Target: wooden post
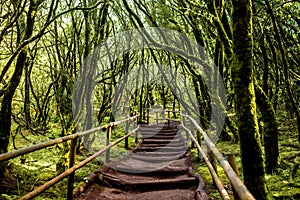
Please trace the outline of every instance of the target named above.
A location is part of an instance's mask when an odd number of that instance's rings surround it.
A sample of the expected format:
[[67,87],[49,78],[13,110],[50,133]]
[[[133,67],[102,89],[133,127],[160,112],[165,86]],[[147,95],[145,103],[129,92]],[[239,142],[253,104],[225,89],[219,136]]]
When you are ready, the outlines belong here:
[[[75,163],[76,153],[76,145],[78,137],[77,137],[71,141],[70,149],[69,160],[69,168],[73,167],[74,163]],[[74,181],[75,171],[71,173],[68,178],[68,182],[67,195],[67,200],[71,200],[73,195],[74,185]]]
[[[195,148],[195,143],[192,139],[191,142],[191,149]],[[194,136],[194,128],[190,128],[193,129],[191,131]],[[192,125],[192,127],[193,127],[193,126]]]
[[[210,149],[208,155],[208,156],[211,163],[217,175],[218,175],[218,173],[216,159],[212,151]],[[214,184],[215,186],[215,181]]]
[[[238,176],[239,176],[239,172],[236,161],[236,158],[234,154],[228,154],[228,161],[231,166],[236,174]],[[238,196],[234,188],[232,186],[234,198],[236,200],[241,200]]]
[[[110,140],[112,127],[110,125],[107,129],[106,144],[107,147],[110,143]],[[109,148],[106,152],[106,163],[109,163],[110,161],[110,150]]]
[[[138,130],[135,134],[135,142],[137,145],[138,141],[138,132],[139,132]],[[138,121],[137,120],[136,127],[139,127]],[[138,119],[138,118],[137,117],[137,119]]]
[[[138,118],[135,119],[137,120],[133,120],[133,128],[135,129],[138,122]],[[135,122],[136,122],[136,123],[135,124]]]
[[195,144],[194,141],[191,141],[191,148],[195,148]]
[[147,108],[147,125],[149,125],[149,119],[150,117],[149,108]]
[[154,112],[156,113],[156,124],[158,127],[158,111]]
[[[135,142],[137,145],[138,141],[138,137],[139,131],[136,131],[135,136]],[[137,125],[138,128],[140,125]]]
[[[185,122],[186,124],[185,119],[185,118],[186,117],[182,116],[181,115],[182,123],[185,127],[186,126]],[[187,145],[190,137],[187,131],[186,132],[186,139]]]
[[[196,128],[197,141],[200,146],[201,144],[201,137],[200,133]],[[200,157],[199,156],[197,158],[198,163],[200,161]],[[200,155],[199,149],[197,148],[198,155],[199,155]]]
[[167,110],[168,116],[168,127],[170,124],[170,110]]
[[[125,131],[125,135],[127,135],[128,134],[129,124],[130,121],[128,120],[126,123]],[[129,149],[128,144],[128,138],[129,137],[125,138],[125,142],[124,147],[125,149]]]
[[[207,143],[208,156],[213,167],[217,175],[218,175],[217,164],[216,158],[215,157],[211,149],[210,150],[208,145]],[[210,130],[209,128],[206,132],[209,137],[210,139],[211,137],[211,135]],[[215,181],[213,181],[214,185],[216,185]]]

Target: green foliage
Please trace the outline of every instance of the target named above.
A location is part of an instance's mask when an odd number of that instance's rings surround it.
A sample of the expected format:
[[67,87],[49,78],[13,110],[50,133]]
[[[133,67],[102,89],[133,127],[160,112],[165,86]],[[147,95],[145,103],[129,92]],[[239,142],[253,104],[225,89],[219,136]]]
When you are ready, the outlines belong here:
[[[212,1],[197,1],[161,0],[157,1],[141,0],[133,0],[128,3],[132,13],[124,7],[123,1],[105,1],[89,11],[82,11],[77,1],[58,1],[52,5],[49,0],[31,2],[42,2],[33,6],[30,2],[22,0],[18,1],[0,0],[1,17],[0,40],[0,108],[8,107],[4,111],[9,114],[11,104],[12,117],[2,117],[0,122],[3,126],[12,122],[12,127],[5,127],[5,137],[11,135],[8,149],[2,144],[0,152],[10,151],[59,137],[71,133],[73,129],[72,104],[72,91],[75,78],[81,73],[80,68],[84,62],[85,56],[91,52],[95,46],[114,34],[140,26],[132,16],[135,12],[144,26],[157,26],[177,30],[196,41],[205,48],[209,56],[213,58],[222,76],[226,89],[228,111],[237,111],[237,106],[244,98],[234,100],[233,82],[239,87],[247,80],[252,80],[252,76],[245,77],[245,70],[241,71],[242,76],[236,76],[231,65],[233,52],[232,45],[232,28],[239,28],[243,26],[233,27],[232,1],[225,1],[221,6],[217,0],[213,6]],[[253,27],[253,36],[248,35],[240,44],[245,45],[245,40],[253,40],[253,51],[247,58],[241,57],[247,62],[252,62],[254,75],[258,82],[263,88],[276,113],[275,117],[286,120],[280,123],[280,164],[267,179],[267,185],[277,199],[299,198],[299,147],[294,126],[300,127],[300,117],[296,123],[300,97],[299,59],[297,53],[300,49],[299,43],[299,2],[274,0],[269,3],[276,20],[280,40],[276,39],[275,27],[271,20],[271,14],[266,7],[266,1],[253,1],[253,20],[248,23]],[[201,110],[201,117],[207,118],[210,106],[207,88],[200,84],[202,78],[188,61],[167,51],[146,49],[137,51],[131,51],[121,56],[108,66],[102,66],[100,60],[98,68],[105,71],[96,81],[94,97],[95,121],[93,126],[106,124],[111,121],[112,97],[115,87],[128,71],[140,68],[145,64],[159,62],[158,64],[168,66],[188,80],[195,80],[199,100],[205,104]],[[2,194],[0,198],[14,199],[44,183],[57,174],[55,164],[63,157],[62,166],[67,167],[68,147],[61,144],[11,160],[8,166],[14,176],[13,188],[6,194]],[[140,112],[142,107],[179,107],[179,103],[169,88],[159,84],[149,84],[130,92],[130,108],[131,114]],[[76,172],[75,185],[104,163],[104,155]],[[66,179],[43,194],[36,199],[63,199]],[[239,144],[223,143],[217,145],[223,153],[239,153]],[[110,151],[113,159],[121,155],[126,156],[126,152],[123,148],[124,143],[120,143]],[[105,132],[101,132],[97,135],[98,139],[91,147],[93,151],[104,147]],[[213,190],[207,170],[201,163],[197,168],[208,183],[209,192]],[[124,135],[124,124],[114,129],[112,136],[112,141]],[[3,96],[7,91],[8,86],[16,87],[8,97],[13,99],[8,105]],[[77,163],[92,153],[82,150],[83,154],[77,157]],[[134,135],[128,140],[131,148],[136,147]],[[99,1],[93,0],[86,0],[86,6],[91,6]],[[14,71],[22,68],[27,69],[18,71],[18,76],[12,76]],[[151,67],[145,67],[144,73],[151,73]],[[30,15],[29,6],[37,10]],[[150,113],[152,123],[156,114]],[[280,51],[279,45],[283,45],[284,53]],[[240,157],[237,164],[242,169]],[[77,10],[67,11],[75,6]],[[30,20],[36,14],[36,21]],[[222,181],[225,175],[220,171]],[[235,39],[239,39],[240,34],[236,34]],[[24,97],[29,95],[29,103]],[[235,127],[235,117],[231,126]],[[254,105],[251,112],[257,110]],[[247,93],[241,92],[242,98]],[[238,68],[238,63],[232,67]],[[246,99],[245,104],[251,102]],[[240,120],[246,123],[247,119]],[[285,62],[287,67],[282,67]],[[28,114],[31,120],[27,120]],[[64,152],[61,156],[58,152]]]
[[[300,164],[299,144],[297,144],[297,138],[295,135],[295,127],[291,129],[291,124],[294,124],[293,120],[287,119],[286,120],[284,111],[279,119],[279,123],[281,127],[279,133],[279,140],[280,156],[281,160],[279,166],[275,169],[271,175],[266,175],[266,181],[269,192],[271,193],[274,199],[282,200],[286,200],[290,199],[293,200],[299,199],[300,195],[300,171],[299,162]],[[218,199],[220,197],[215,187],[213,187],[212,178],[207,167],[203,161],[196,163],[196,157],[197,153],[196,149],[192,149],[192,154],[195,165],[194,167],[195,171],[199,173],[207,185],[206,188],[209,194],[209,197]],[[239,153],[240,151],[239,145],[231,142],[226,142],[220,141],[215,145],[220,151],[224,155],[231,153],[238,155],[236,158],[238,167],[240,172],[241,179],[243,179],[242,174],[242,165],[240,155]],[[224,185],[229,185],[228,179],[219,165],[218,166],[218,171],[220,178]]]
[[18,199],[21,197],[17,195],[15,195],[1,194],[0,199],[1,200],[11,200]]

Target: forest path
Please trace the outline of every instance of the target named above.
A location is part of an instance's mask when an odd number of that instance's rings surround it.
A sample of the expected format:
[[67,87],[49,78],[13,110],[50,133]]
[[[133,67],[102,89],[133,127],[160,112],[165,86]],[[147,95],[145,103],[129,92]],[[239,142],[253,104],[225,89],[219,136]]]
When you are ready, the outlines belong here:
[[73,198],[77,200],[89,200],[93,199],[102,200],[136,200],[145,199],[176,200],[207,199],[207,196],[203,188],[204,184],[199,176],[192,174],[192,163],[190,159],[190,154],[186,143],[181,134],[180,128],[176,122],[168,123],[161,123],[157,125],[143,125],[139,128],[142,141],[139,146],[134,149],[126,158],[122,158],[109,164],[105,164],[102,168],[95,173],[94,180],[79,197]]

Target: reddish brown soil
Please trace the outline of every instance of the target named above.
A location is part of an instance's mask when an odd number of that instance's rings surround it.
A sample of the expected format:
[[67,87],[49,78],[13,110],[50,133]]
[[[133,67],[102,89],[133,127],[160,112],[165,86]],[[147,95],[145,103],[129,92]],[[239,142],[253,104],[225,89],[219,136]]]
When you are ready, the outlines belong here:
[[97,184],[94,184],[90,187],[89,187],[88,191],[82,195],[78,198],[75,198],[75,200],[130,200],[189,200],[194,199],[194,196],[196,188],[192,188],[188,190],[177,189],[169,190],[152,191],[146,192],[135,193],[133,192],[128,192],[116,189],[109,188],[101,186]]
[[[189,154],[187,150],[185,142],[179,133],[176,124],[171,124],[171,126],[146,126],[141,128],[140,133],[143,139],[141,145],[134,150],[127,159],[117,161],[104,166],[96,173],[92,182],[79,197],[74,198],[74,200],[173,200],[207,199],[204,189],[197,186],[204,185],[195,176],[191,174],[191,163]],[[202,192],[203,198],[195,198],[196,190]]]

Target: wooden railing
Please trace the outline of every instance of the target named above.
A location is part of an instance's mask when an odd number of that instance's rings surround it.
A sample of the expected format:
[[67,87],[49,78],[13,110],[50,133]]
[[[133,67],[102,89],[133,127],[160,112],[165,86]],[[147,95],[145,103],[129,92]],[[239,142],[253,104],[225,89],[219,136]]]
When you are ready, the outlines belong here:
[[[178,110],[158,109],[159,110],[154,110],[155,116],[153,119],[154,119],[156,124],[158,124],[160,120],[161,121],[166,121],[168,124],[169,125],[171,121],[175,121],[180,122],[180,120],[174,119],[174,117],[176,113],[180,114],[180,110]],[[145,111],[146,115],[145,117],[147,118],[147,124],[149,124],[150,114],[149,108],[145,108],[146,112]],[[164,116],[163,117],[159,117],[159,113],[164,113]],[[173,116],[171,116],[171,113],[173,113]],[[165,116],[166,115],[168,116]]]
[[[18,200],[24,200],[31,199],[37,196],[49,188],[63,179],[63,178],[68,177],[68,184],[67,199],[72,199],[73,188],[75,171],[86,165],[97,157],[106,152],[106,162],[109,162],[110,158],[110,148],[114,146],[124,140],[125,140],[125,148],[128,148],[128,137],[135,133],[139,130],[139,126],[135,127],[131,132],[128,132],[129,125],[130,121],[137,119],[140,115],[135,115],[137,116],[129,117],[126,119],[114,122],[89,130],[73,134],[41,143],[28,147],[17,150],[0,155],[0,162],[4,161],[42,149],[61,143],[71,140],[70,151],[69,164],[70,168],[54,178],[47,182],[43,185],[23,196]],[[106,128],[107,130],[106,147],[97,152],[79,163],[75,165],[74,164],[76,153],[75,154],[76,143],[78,138],[83,136],[92,134]],[[126,126],[125,135],[113,142],[111,142],[111,131],[114,126],[121,124],[126,122]]]
[[228,193],[227,193],[218,177],[216,172],[210,162],[200,145],[198,141],[194,137],[190,130],[186,128],[185,123],[185,118],[188,118],[192,123],[199,133],[202,134],[203,138],[207,145],[207,146],[214,156],[216,157],[224,171],[230,181],[235,193],[236,193],[238,199],[243,200],[256,200],[246,187],[230,165],[229,163],[223,156],[215,146],[213,142],[211,140],[208,135],[191,116],[190,116],[180,113],[182,117],[182,127],[186,130],[188,134],[196,145],[198,149],[200,155],[199,156],[201,155],[205,161],[210,171],[210,172],[214,179],[216,185],[223,200],[224,199],[229,199]]
[[230,198],[220,179],[219,179],[218,175],[213,166],[209,160],[209,159],[201,147],[198,142],[195,138],[191,131],[187,128],[185,126],[183,122],[182,125],[182,126],[185,131],[189,134],[188,137],[190,137],[192,140],[196,145],[198,149],[200,155],[198,155],[199,157],[201,156],[204,160],[206,164],[209,169],[212,176],[220,194],[222,198],[222,199],[227,200],[231,199]]
[[[32,191],[20,198],[22,200],[32,199],[60,181],[64,178],[68,177],[68,182],[67,199],[72,199],[75,171],[79,169],[99,156],[104,153],[106,153],[105,158],[106,162],[110,162],[110,148],[123,141],[124,141],[124,147],[128,150],[128,137],[135,133],[136,133],[135,140],[137,143],[138,137],[137,133],[139,129],[139,125],[129,132],[130,121],[137,120],[141,115],[136,115],[126,119],[114,122],[89,130],[66,136],[48,141],[28,147],[17,150],[0,155],[0,162],[4,161],[48,147],[71,140],[69,162],[69,169]],[[156,110],[154,119],[156,124],[161,120],[167,121],[169,125],[170,121],[181,121],[181,125],[187,134],[187,139],[191,138],[191,140],[196,146],[198,150],[198,156],[203,158],[210,172],[222,198],[222,199],[226,200],[230,199],[228,194],[219,178],[213,165],[199,144],[199,135],[197,134],[198,138],[196,139],[191,131],[186,127],[185,122],[186,118],[190,120],[198,132],[198,133],[202,134],[203,138],[212,154],[216,157],[231,183],[238,200],[253,200],[255,199],[242,182],[228,162],[218,150],[210,139],[208,135],[198,124],[195,119],[187,115],[180,113],[180,111],[166,110]],[[79,163],[74,165],[76,155],[75,151],[77,139],[80,137],[92,134],[103,129],[107,129],[106,140],[106,147],[102,149]],[[112,143],[111,140],[112,127],[121,124],[126,122],[125,131],[125,135]],[[179,113],[181,120],[176,119],[172,119],[170,113]],[[148,125],[150,117],[149,109],[146,109],[146,113],[147,123]],[[158,113],[164,112],[163,118],[158,118]]]

